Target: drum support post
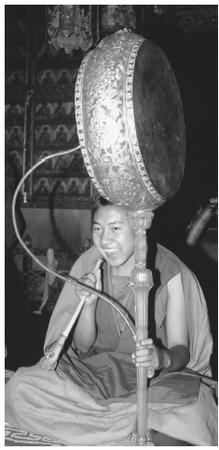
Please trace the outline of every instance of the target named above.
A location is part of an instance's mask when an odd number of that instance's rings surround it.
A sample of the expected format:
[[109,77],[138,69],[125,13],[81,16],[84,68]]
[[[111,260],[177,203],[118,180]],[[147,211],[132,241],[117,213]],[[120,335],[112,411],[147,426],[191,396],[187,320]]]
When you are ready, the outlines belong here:
[[[147,239],[146,230],[150,228],[154,213],[150,210],[142,211],[143,210],[130,213],[131,225],[134,233],[135,245],[135,267],[132,273],[131,282],[130,283],[135,295],[135,310],[136,332],[136,343],[141,340],[148,337],[148,294],[153,285],[152,275],[151,271],[146,268],[147,254]],[[138,366],[137,369],[137,430],[136,441],[138,446],[149,445],[153,445],[151,440],[149,431],[147,428],[148,402],[147,377],[147,368]]]

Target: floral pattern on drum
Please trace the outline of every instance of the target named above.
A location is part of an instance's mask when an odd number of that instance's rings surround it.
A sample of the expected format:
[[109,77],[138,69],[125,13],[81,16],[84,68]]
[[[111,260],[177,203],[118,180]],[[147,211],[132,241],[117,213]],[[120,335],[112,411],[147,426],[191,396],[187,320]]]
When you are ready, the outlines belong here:
[[165,201],[152,184],[147,174],[138,144],[135,127],[132,96],[132,84],[135,61],[138,50],[144,40],[142,37],[125,30],[122,30],[102,40],[96,49],[89,53],[82,62],[76,82],[75,100],[77,129],[85,164],[95,186],[104,197],[118,204],[122,204],[135,209],[154,209]]

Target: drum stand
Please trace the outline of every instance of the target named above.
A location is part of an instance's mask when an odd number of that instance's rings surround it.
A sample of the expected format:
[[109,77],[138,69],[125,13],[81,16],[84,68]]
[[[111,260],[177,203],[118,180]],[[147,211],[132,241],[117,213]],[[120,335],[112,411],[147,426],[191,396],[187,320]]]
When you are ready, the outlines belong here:
[[[142,210],[130,213],[131,225],[134,234],[135,256],[135,267],[132,273],[130,284],[134,292],[135,298],[135,310],[136,332],[136,343],[139,341],[148,337],[148,294],[153,285],[152,274],[150,270],[146,269],[147,253],[148,252],[146,230],[150,228],[154,213],[150,210]],[[137,445],[141,446],[146,445],[153,445],[153,444],[150,438],[150,434],[147,428],[148,403],[147,376],[147,368],[139,366],[137,368],[137,432],[135,437]]]

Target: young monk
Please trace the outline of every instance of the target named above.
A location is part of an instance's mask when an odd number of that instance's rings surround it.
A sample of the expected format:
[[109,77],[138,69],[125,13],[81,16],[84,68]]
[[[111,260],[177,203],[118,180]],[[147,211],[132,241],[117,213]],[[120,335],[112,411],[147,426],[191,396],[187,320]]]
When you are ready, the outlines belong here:
[[[189,361],[188,334],[188,329],[186,317],[186,311],[181,274],[177,273],[167,284],[168,296],[166,326],[167,348],[159,348],[153,344],[152,340],[148,339],[138,343],[138,348],[135,354],[133,354],[133,360],[137,366],[140,364],[146,367],[152,366],[155,370],[165,369],[169,368],[170,371],[179,370],[185,367]],[[131,273],[135,266],[134,255],[134,239],[126,209],[112,205],[97,208],[94,214],[92,234],[94,244],[104,259],[112,268],[112,277],[126,277],[130,279]],[[83,291],[77,289],[78,296],[83,295],[87,296],[83,310],[74,333],[74,340],[77,350],[87,353],[95,342],[97,338],[96,310],[98,298],[94,295],[90,295],[87,291]],[[102,291],[101,274],[99,269],[96,276],[92,273],[86,274],[80,279],[83,282]],[[85,326],[87,331],[85,335],[84,331]]]
[[[136,428],[136,364],[154,368],[155,376],[149,384],[148,425],[154,445],[217,445],[217,410],[210,387],[205,384],[211,372],[209,364],[212,348],[212,341],[205,302],[199,283],[193,274],[173,253],[158,244],[149,260],[154,276],[154,285],[149,300],[154,312],[149,321],[150,338],[137,343],[137,348],[131,332],[125,321],[111,305],[81,287],[74,288],[68,282],[64,287],[51,318],[44,345],[51,348],[63,331],[80,299],[85,296],[84,306],[54,371],[47,371],[39,364],[32,367],[19,369],[6,386],[6,418],[9,423],[27,430],[50,436],[67,445],[128,445],[128,437]],[[77,260],[70,273],[84,283],[105,293],[119,304],[134,323],[135,303],[133,292],[129,284],[131,272],[134,268],[134,239],[130,223],[129,211],[122,207],[100,200],[93,212],[92,227],[93,246]],[[101,255],[105,261],[100,269],[93,273],[96,262]]]

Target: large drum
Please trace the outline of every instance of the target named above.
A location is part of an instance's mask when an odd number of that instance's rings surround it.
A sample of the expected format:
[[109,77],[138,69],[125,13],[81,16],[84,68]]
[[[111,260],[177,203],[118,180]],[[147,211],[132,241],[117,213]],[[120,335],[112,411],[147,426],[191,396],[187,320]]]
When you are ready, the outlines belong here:
[[75,101],[77,129],[84,161],[88,172],[95,186],[101,195],[114,203],[126,206],[134,210],[148,209],[153,210],[173,196],[179,188],[183,177],[185,157],[185,130],[182,105],[176,79],[165,54],[155,44],[128,30],[121,30],[102,40],[83,60],[76,80]]

